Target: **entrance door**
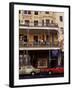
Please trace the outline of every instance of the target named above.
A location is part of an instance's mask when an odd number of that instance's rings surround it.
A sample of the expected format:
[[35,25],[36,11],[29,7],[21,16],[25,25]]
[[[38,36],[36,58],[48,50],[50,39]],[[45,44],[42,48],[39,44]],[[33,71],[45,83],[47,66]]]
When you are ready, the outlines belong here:
[[38,58],[38,68],[47,68],[48,64],[48,63],[47,60],[48,62],[47,58]]
[[38,36],[34,36],[34,41],[37,42],[38,42]]

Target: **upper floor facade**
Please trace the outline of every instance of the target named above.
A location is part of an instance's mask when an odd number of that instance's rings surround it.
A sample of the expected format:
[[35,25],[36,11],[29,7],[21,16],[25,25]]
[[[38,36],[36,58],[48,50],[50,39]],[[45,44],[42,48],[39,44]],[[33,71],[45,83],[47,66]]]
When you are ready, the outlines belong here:
[[[61,13],[57,12],[52,12],[48,11],[50,12],[46,11],[33,11],[23,10],[19,10],[19,24],[21,29],[22,27],[25,28],[26,26],[30,26],[27,28],[31,28],[29,27],[33,28],[33,27],[37,28],[38,27],[43,28],[46,27],[44,28],[48,27],[55,28],[57,29],[58,27],[63,28],[64,24],[63,26],[64,23],[62,22],[64,21],[63,18],[63,13],[59,12]],[[49,29],[50,29],[51,28],[49,28]]]
[[59,12],[45,11],[37,11],[23,10],[19,10],[19,26],[20,46],[23,47],[32,47],[30,46],[35,47],[59,47],[59,40],[58,42],[59,37],[62,37],[59,35],[62,35],[64,31],[64,14],[63,12]]

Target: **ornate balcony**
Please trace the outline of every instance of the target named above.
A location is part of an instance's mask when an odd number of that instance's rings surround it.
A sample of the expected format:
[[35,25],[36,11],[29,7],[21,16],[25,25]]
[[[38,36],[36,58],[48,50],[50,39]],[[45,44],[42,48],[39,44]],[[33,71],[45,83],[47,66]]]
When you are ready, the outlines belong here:
[[53,42],[43,41],[44,42],[36,41],[38,42],[34,41],[29,42],[19,41],[19,46],[20,48],[23,47],[21,48],[26,47],[40,47],[44,48],[47,47],[45,48],[50,47],[59,47],[59,42],[57,41]]
[[57,30],[58,30],[58,24],[54,23],[43,23],[45,24],[40,23],[36,24],[32,23],[27,23],[25,24],[19,24],[19,29],[47,29],[52,30],[50,29],[54,30],[52,29]]
[[36,26],[41,27],[58,27],[58,24],[54,23],[47,23],[49,24],[45,23],[44,24],[40,23],[36,24],[32,23],[28,23],[24,24],[19,24],[19,26],[23,26],[34,27],[38,27]]

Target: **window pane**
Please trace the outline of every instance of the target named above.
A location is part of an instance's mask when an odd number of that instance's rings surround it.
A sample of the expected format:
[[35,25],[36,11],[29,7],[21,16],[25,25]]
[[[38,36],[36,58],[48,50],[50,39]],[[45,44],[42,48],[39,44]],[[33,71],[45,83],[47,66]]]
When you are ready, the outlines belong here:
[[51,20],[52,25],[53,24],[53,20]]
[[31,14],[31,11],[28,11],[28,14]]
[[20,34],[19,36],[19,40],[23,40],[23,34]]
[[38,36],[34,36],[34,41],[37,42],[38,42]]
[[61,15],[60,17],[60,21],[62,22],[63,21],[63,17]]
[[28,26],[29,26],[29,20],[25,20],[25,25]]
[[46,25],[47,27],[50,22],[50,20],[48,18],[46,21]]
[[38,15],[38,11],[35,11],[34,14],[37,15]]
[[27,42],[27,36],[24,36],[24,42]]
[[62,26],[60,29],[61,29],[61,33],[64,34],[64,30]]
[[44,26],[44,20],[42,20],[42,26]]
[[19,15],[21,12],[21,10],[19,10]]
[[50,13],[46,11],[45,13],[48,14]]
[[19,19],[19,23],[20,25],[20,21]]
[[38,21],[34,21],[34,26],[38,26]]
[[24,14],[27,14],[27,11],[25,9]]

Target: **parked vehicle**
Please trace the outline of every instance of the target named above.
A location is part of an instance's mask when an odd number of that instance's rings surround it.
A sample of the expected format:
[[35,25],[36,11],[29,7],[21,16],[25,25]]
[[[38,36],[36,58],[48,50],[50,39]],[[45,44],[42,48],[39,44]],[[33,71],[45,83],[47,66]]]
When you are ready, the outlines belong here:
[[62,67],[57,67],[55,68],[41,68],[40,71],[41,73],[54,74],[63,74],[64,72],[64,68]]
[[31,74],[33,76],[36,74],[40,73],[40,69],[37,69],[30,65],[31,66],[22,66],[19,70],[19,74],[22,75],[27,74]]

